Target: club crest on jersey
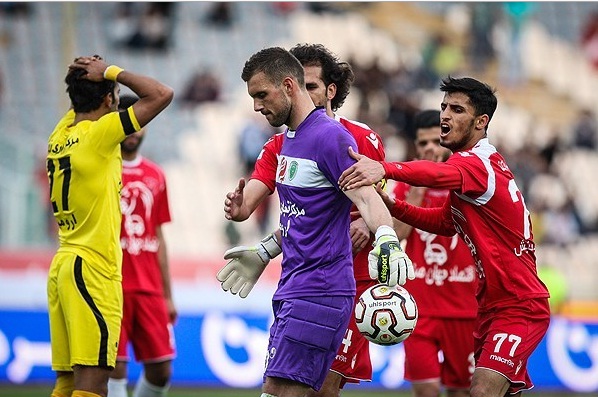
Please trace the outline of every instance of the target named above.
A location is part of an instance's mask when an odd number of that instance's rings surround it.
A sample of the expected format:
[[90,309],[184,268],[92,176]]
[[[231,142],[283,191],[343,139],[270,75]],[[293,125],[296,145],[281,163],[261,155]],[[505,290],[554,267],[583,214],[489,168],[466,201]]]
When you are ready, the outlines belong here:
[[278,167],[278,181],[282,183],[284,181],[287,167],[287,162],[286,157],[281,157]]
[[290,163],[289,176],[290,180],[293,180],[296,175],[297,175],[298,167],[299,165],[297,161],[293,161]]

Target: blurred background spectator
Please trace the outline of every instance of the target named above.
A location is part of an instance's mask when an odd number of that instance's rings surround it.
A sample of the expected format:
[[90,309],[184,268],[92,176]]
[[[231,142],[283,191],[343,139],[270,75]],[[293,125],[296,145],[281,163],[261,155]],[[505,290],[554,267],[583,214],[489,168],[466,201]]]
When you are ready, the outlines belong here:
[[527,21],[534,11],[535,5],[529,2],[507,2],[501,3],[503,16],[502,25],[502,36],[500,49],[503,50],[500,58],[499,82],[506,88],[517,88],[526,81],[526,76],[522,58],[525,54],[522,51],[522,35]]
[[576,147],[591,150],[595,150],[597,146],[598,132],[598,124],[594,113],[591,109],[584,108],[579,111],[577,120],[573,126],[573,145]]
[[470,39],[468,49],[471,60],[471,67],[474,72],[480,72],[484,70],[495,56],[494,44],[492,38],[494,27],[496,20],[496,14],[499,10],[500,4],[491,2],[472,2],[467,3],[470,8]]
[[180,101],[184,107],[194,107],[206,102],[215,102],[221,100],[222,91],[221,82],[218,76],[211,71],[202,69],[195,72],[190,78],[186,84],[181,95]]
[[219,28],[228,28],[232,26],[234,21],[234,2],[214,2],[211,6],[204,18],[204,20],[206,23]]
[[116,9],[113,19],[110,23],[109,35],[115,46],[133,50],[155,50],[162,51],[168,49],[172,42],[172,35],[174,20],[175,2],[119,2],[115,4]]
[[593,11],[587,18],[581,32],[581,43],[583,47],[584,53],[587,59],[594,68],[594,69],[598,70],[598,11]]

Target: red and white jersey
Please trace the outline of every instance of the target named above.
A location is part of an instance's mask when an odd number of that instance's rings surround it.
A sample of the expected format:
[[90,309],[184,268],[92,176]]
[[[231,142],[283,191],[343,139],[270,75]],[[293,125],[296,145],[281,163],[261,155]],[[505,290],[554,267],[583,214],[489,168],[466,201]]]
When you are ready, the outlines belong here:
[[[280,152],[285,135],[284,131],[273,136],[265,143],[261,152],[257,159],[251,179],[256,179],[262,182],[269,188],[272,193],[275,189],[275,180],[278,163],[278,156]],[[356,141],[359,153],[378,161],[383,161],[385,158],[385,149],[381,138],[377,133],[370,129],[367,125],[335,115],[335,119],[341,123],[349,131]],[[368,254],[373,242],[373,234],[368,245],[355,256],[354,261],[354,274],[356,280],[371,280],[368,271]],[[355,205],[351,211],[356,211]]]
[[548,290],[537,275],[535,249],[532,231],[530,214],[518,189],[513,175],[504,159],[486,139],[482,139],[470,150],[453,153],[445,163],[437,163],[429,161],[418,161],[383,164],[388,177],[405,182],[411,185],[451,189],[450,197],[441,208],[420,208],[398,201],[392,213],[398,219],[433,233],[450,236],[457,232],[461,236],[472,253],[480,279],[477,295],[480,311],[507,304],[516,304],[524,299],[549,297]]
[[[416,300],[420,317],[425,317],[470,319],[475,318],[477,313],[477,304],[475,296],[477,283],[476,267],[468,247],[456,233],[451,237],[443,236],[413,228],[406,240],[406,246],[405,251],[413,263],[416,278],[407,282],[406,287]],[[421,207],[430,208],[442,206],[449,196],[449,190],[428,188],[425,192]],[[411,187],[407,183],[397,182],[394,191],[395,198],[399,200],[405,200]]]
[[134,161],[123,161],[121,200],[122,219],[121,236],[121,246],[123,250],[123,291],[138,291],[163,294],[162,277],[158,257],[159,240],[156,234],[156,227],[171,221],[167,192],[167,188],[164,173],[158,165],[138,155]]

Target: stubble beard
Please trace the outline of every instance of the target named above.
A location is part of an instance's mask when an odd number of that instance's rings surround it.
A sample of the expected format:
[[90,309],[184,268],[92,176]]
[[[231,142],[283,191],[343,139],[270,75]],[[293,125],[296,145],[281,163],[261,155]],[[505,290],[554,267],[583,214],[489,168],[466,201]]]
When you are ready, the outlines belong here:
[[279,113],[273,115],[274,117],[269,121],[270,125],[277,128],[283,125],[288,125],[290,121],[291,116],[292,104],[288,101]]
[[[457,140],[447,141],[441,138],[440,145],[448,149],[452,152],[460,151],[464,149],[469,141],[471,136],[473,135],[474,127],[474,121],[472,120],[466,129],[466,133]],[[452,130],[449,136],[453,134]]]

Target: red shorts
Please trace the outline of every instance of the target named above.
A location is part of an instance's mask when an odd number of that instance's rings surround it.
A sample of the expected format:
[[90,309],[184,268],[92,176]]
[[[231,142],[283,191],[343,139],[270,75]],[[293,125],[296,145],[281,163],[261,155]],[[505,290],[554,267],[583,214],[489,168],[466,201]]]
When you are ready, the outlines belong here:
[[[461,319],[441,318],[419,317],[415,331],[403,343],[405,354],[405,379],[414,383],[420,382],[439,381],[445,388],[458,389],[469,389],[474,369],[474,344],[473,335],[476,319]],[[438,355],[442,351],[442,360]]]
[[173,328],[170,322],[165,300],[162,296],[142,293],[130,293],[124,293],[123,317],[117,356],[117,361],[130,361],[127,348],[130,341],[137,361],[145,363],[150,362],[159,362],[171,360],[175,357],[175,344]]
[[[341,384],[341,388],[347,383],[360,383],[360,381],[371,381],[372,377],[372,367],[369,350],[369,342],[359,331],[356,324],[353,310],[348,328],[330,370],[339,374],[343,377]],[[356,293],[355,304],[357,303],[361,294],[368,288],[373,285],[377,284],[377,280],[358,280],[356,283]]]
[[531,299],[517,304],[478,313],[478,328],[474,333],[476,368],[485,368],[501,374],[510,381],[511,385],[508,390],[508,394],[515,394],[523,390],[530,390],[533,386],[527,370],[527,361],[546,333],[550,323],[550,310],[547,297],[543,299]]

